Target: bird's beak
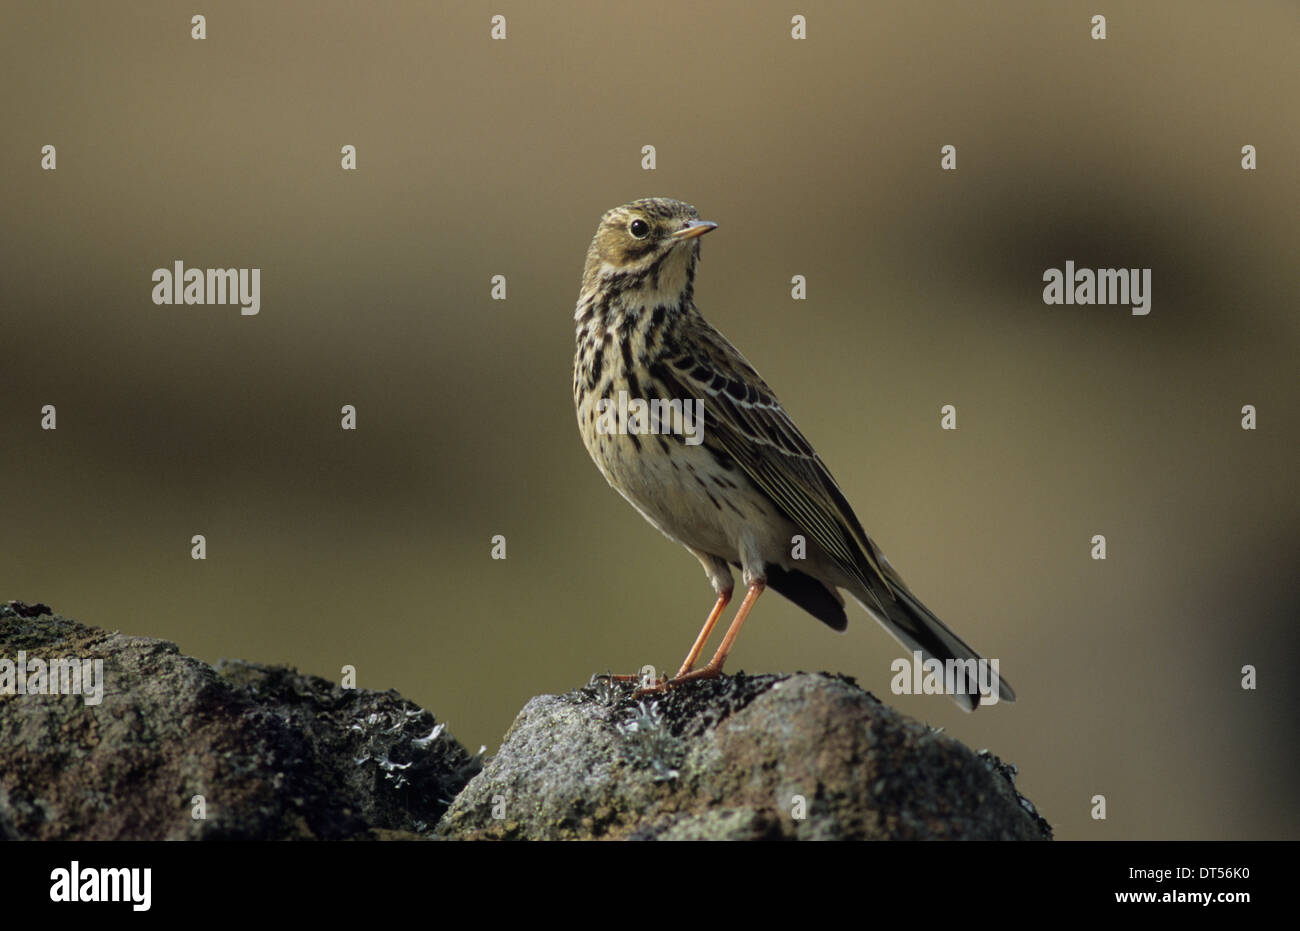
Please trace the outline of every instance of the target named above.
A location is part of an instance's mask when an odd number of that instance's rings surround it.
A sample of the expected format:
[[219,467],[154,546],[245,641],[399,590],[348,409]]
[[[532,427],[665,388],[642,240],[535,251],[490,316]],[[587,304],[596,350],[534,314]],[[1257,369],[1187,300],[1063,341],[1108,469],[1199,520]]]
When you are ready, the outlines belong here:
[[717,227],[717,223],[711,221],[697,220],[693,220],[687,222],[683,228],[672,234],[672,238],[679,241],[696,238],[709,232]]

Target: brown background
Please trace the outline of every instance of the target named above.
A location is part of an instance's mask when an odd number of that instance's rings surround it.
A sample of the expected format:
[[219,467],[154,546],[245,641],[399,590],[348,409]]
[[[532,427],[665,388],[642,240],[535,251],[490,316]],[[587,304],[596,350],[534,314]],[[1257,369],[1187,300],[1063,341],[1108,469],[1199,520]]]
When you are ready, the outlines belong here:
[[[572,312],[585,248],[603,209],[649,193],[686,198],[722,227],[705,242],[699,305],[765,375],[832,469],[865,524],[923,599],[982,652],[999,658],[1021,701],[965,716],[942,697],[899,697],[896,705],[1020,766],[1020,785],[1065,838],[1300,838],[1296,770],[1297,548],[1296,14],[1292,3],[1106,3],[1109,39],[1088,38],[1095,3],[639,4],[204,3],[208,40],[190,40],[189,15],[171,3],[5,3],[0,11],[2,325],[0,597],[42,601],[92,624],[176,640],[190,655],[286,662],[329,677],[355,663],[363,687],[395,688],[436,712],[467,745],[493,748],[527,697],[584,683],[592,672],[677,664],[712,601],[697,563],[643,522],[601,479],[578,441],[570,394]],[[731,671],[837,670],[886,697],[895,644],[860,611],[842,638],[775,596],[762,600],[729,663]],[[151,304],[151,270],[173,263],[262,268],[262,312]],[[1070,258],[1083,267],[1152,267],[1153,311],[1043,305],[1041,273]],[[939,406],[958,406],[959,431],[939,431]],[[343,403],[358,405],[360,430],[339,431]],[[791,13],[808,15],[808,41],[789,39]],[[508,276],[509,301],[489,300],[491,275]],[[958,171],[939,171],[941,145],[958,146]],[[38,429],[44,403],[58,405],[58,432]],[[358,146],[359,171],[339,169],[341,145]],[[508,16],[509,39],[489,40],[491,14]],[[41,145],[57,145],[58,171],[39,170]],[[790,301],[791,275],[808,276],[808,301]],[[1107,534],[1109,560],[1089,559],[1092,534]],[[1258,406],[1259,431],[1239,429],[1244,403]],[[657,145],[658,171],[640,170],[641,145]],[[1245,663],[1260,667],[1257,692],[1238,686]],[[208,536],[207,562],[189,558],[193,533]],[[1092,795],[1108,797],[1108,821],[1088,818]],[[1239,169],[1245,143],[1258,147],[1259,171]],[[495,533],[507,535],[509,560],[488,558]]]

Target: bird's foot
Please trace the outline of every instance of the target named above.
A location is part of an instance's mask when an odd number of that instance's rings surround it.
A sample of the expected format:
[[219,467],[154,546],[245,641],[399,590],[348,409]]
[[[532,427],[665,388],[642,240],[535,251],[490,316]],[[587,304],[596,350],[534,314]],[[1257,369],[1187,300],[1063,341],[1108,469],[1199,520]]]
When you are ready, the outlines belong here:
[[632,694],[631,698],[635,700],[649,695],[660,694],[666,692],[670,685],[670,681],[661,677],[652,684],[644,685],[639,688]]
[[711,663],[703,668],[692,671],[680,672],[671,679],[666,680],[662,678],[658,679],[653,685],[643,686],[633,693],[633,699],[638,698],[651,694],[662,694],[671,689],[692,681],[715,678],[720,677],[722,673],[721,664],[715,665]]
[[655,693],[663,690],[667,684],[667,680],[662,677],[653,677],[644,671],[641,674],[597,674],[592,676],[591,685],[600,682],[616,685],[638,684],[639,686],[630,697],[638,698],[646,694]]

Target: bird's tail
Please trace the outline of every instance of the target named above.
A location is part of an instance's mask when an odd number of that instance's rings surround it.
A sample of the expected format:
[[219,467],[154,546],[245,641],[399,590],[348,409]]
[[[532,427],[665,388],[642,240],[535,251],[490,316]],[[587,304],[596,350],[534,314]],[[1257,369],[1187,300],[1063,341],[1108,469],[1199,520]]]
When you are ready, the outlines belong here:
[[[879,593],[871,591],[853,592],[854,598],[891,634],[910,651],[920,651],[924,659],[935,659],[944,664],[945,673],[951,669],[953,673],[944,677],[945,690],[963,710],[972,711],[981,703],[981,678],[991,694],[995,688],[998,701],[1015,702],[1015,692],[991,663],[986,664],[976,652],[944,624],[911,593],[890,567],[886,569],[890,584],[889,591]],[[951,666],[948,661],[958,661]]]

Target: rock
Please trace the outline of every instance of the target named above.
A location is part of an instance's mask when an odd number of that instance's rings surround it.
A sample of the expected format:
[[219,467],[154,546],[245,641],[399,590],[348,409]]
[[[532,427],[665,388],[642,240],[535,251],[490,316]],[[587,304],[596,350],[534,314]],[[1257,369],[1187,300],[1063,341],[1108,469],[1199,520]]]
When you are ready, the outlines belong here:
[[[599,683],[559,696],[540,696],[527,703],[486,769],[424,711],[390,691],[347,690],[287,668],[224,660],[215,667],[182,655],[170,642],[114,634],[51,614],[47,605],[0,604],[0,742],[7,760],[0,772],[0,839],[258,839],[455,838],[618,839],[1050,839],[1051,830],[1013,786],[1014,769],[885,706],[846,678],[819,674],[739,676],[697,682],[652,700],[632,701],[630,686]],[[102,703],[80,694],[10,694],[20,653],[29,674],[34,660],[73,658],[102,661]],[[207,818],[193,818],[194,796],[202,796]]]
[[[0,743],[6,754],[0,773],[0,838],[56,840],[185,839],[339,839],[425,836],[480,765],[430,714],[391,691],[350,690],[288,668],[225,660],[214,667],[180,654],[174,643],[107,632],[52,614],[46,605],[0,604],[0,660],[74,657],[102,661],[104,691],[100,705],[76,694],[4,694],[4,668],[0,661]],[[206,820],[192,818],[195,795],[203,795]]]
[[[794,675],[735,676],[694,683],[651,700],[630,701],[631,688],[601,683],[559,696],[541,696],[530,700],[511,727],[499,752],[459,795],[436,828],[440,836],[465,839],[894,839],[1050,840],[1051,828],[1013,787],[1014,769],[882,704],[848,678],[802,673]],[[797,796],[804,798],[804,818],[796,817]]]

